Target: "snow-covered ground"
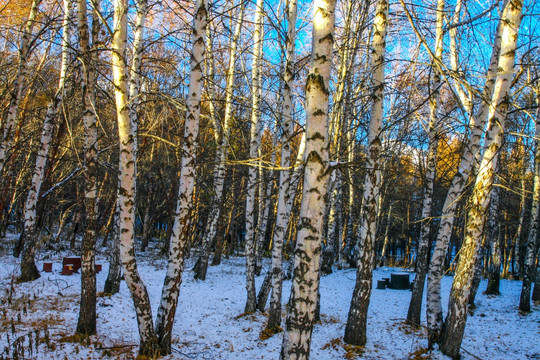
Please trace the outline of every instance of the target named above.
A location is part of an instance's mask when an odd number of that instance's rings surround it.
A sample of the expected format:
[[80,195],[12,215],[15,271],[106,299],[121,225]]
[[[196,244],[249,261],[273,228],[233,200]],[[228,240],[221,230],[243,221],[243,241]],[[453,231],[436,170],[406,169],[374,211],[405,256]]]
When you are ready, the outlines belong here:
[[[98,335],[84,342],[73,338],[78,314],[78,300],[80,289],[80,275],[60,276],[61,256],[53,257],[53,273],[43,273],[41,278],[31,283],[17,284],[12,281],[18,274],[18,260],[5,253],[0,256],[0,359],[12,359],[14,349],[24,350],[25,359],[133,359],[137,351],[138,337],[136,320],[131,299],[124,282],[118,295],[98,298]],[[281,342],[280,333],[267,340],[258,339],[266,320],[264,313],[241,317],[245,303],[244,259],[239,256],[223,260],[222,265],[209,268],[206,282],[195,281],[190,271],[186,272],[181,290],[173,337],[173,354],[165,359],[278,359]],[[540,359],[540,307],[534,306],[531,314],[521,316],[517,309],[521,282],[502,280],[501,285],[501,296],[489,297],[481,293],[487,284],[483,281],[476,301],[477,307],[474,316],[469,316],[462,351],[463,359]],[[374,287],[369,311],[368,342],[360,357],[364,359],[447,359],[437,351],[429,352],[421,351],[427,347],[425,330],[415,331],[403,324],[410,297],[410,290],[378,290]],[[315,326],[312,339],[311,359],[331,359],[354,358],[354,352],[341,342],[355,278],[355,269],[346,269],[321,278],[321,322]],[[140,262],[139,270],[148,288],[155,315],[164,275],[165,261],[145,259]],[[102,290],[107,273],[108,262],[103,258],[98,258],[98,263],[103,264],[103,271],[97,275],[98,290]],[[374,282],[402,269],[381,268],[374,272]],[[443,281],[443,302],[447,300],[452,278],[446,276]],[[285,303],[290,289],[290,281],[285,281],[284,288]],[[187,261],[187,268],[191,269],[193,258]],[[256,280],[259,287],[263,279],[262,275]],[[43,261],[39,261],[38,267],[41,271]],[[12,345],[18,339],[18,345]]]

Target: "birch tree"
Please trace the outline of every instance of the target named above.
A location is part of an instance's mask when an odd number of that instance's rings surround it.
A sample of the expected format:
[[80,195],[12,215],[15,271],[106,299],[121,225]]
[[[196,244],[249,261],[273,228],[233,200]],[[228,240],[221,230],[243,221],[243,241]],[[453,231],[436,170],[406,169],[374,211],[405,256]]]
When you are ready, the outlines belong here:
[[[91,51],[86,4],[86,0],[78,0],[78,21],[80,54],[82,66],[82,88],[83,120],[85,133],[84,152],[84,167],[85,183],[83,207],[84,211],[84,232],[82,246],[81,267],[81,300],[79,316],[77,327],[77,333],[92,335],[96,333],[96,288],[95,265],[96,223],[97,171],[97,157],[98,153],[97,142],[98,138],[97,127],[97,120],[95,112],[95,85],[96,77],[94,69],[95,65],[95,59]],[[98,0],[92,0],[94,9],[93,26],[97,26],[97,13],[99,5]],[[93,41],[95,44],[98,31],[93,30]]]
[[446,258],[459,198],[463,191],[475,163],[475,159],[481,151],[481,141],[486,122],[490,112],[490,105],[496,78],[501,42],[501,21],[497,28],[489,67],[486,74],[486,79],[480,100],[480,104],[476,114],[470,114],[469,125],[470,134],[465,143],[465,150],[460,162],[458,170],[453,178],[444,203],[434,249],[428,271],[427,300],[427,312],[428,334],[430,344],[437,343],[443,320],[441,300],[441,282],[444,271],[444,263]]
[[[261,80],[260,75],[263,35],[263,22],[264,0],[257,0],[255,11],[253,41],[252,80],[251,90],[252,94],[252,106],[249,151],[250,160],[258,157],[258,150],[261,146],[260,117],[261,89]],[[249,166],[248,171],[246,207],[246,229],[245,246],[246,268],[246,281],[247,299],[245,307],[245,313],[253,313],[256,309],[257,304],[255,282],[255,201],[257,185],[257,168],[254,166]],[[263,199],[259,199],[259,204],[262,200]]]
[[294,261],[294,268],[292,286],[281,353],[281,359],[309,359],[310,345],[318,294],[319,280],[319,265],[322,241],[322,231],[327,185],[330,169],[328,159],[328,107],[329,85],[334,39],[335,15],[336,0],[316,0],[314,4],[312,47],[310,70],[306,82],[306,146],[304,182]]
[[120,156],[119,161],[119,208],[120,218],[119,222],[120,236],[119,242],[120,254],[124,271],[124,278],[132,296],[136,312],[140,338],[139,355],[154,355],[159,351],[157,338],[154,331],[149,296],[146,288],[138,272],[134,249],[135,185],[136,170],[135,165],[136,160],[133,143],[133,131],[129,116],[128,93],[128,87],[126,75],[127,67],[125,58],[127,35],[127,20],[128,4],[127,0],[114,0],[114,30],[112,44],[112,64],[119,137]]
[[31,281],[36,279],[40,276],[35,263],[35,247],[37,234],[36,229],[37,214],[36,213],[41,189],[43,182],[47,165],[49,150],[54,130],[59,106],[62,102],[65,89],[69,59],[69,49],[70,33],[69,24],[71,16],[71,0],[64,0],[63,5],[64,13],[63,17],[62,54],[61,66],[58,86],[53,98],[49,103],[43,124],[41,135],[40,146],[36,159],[32,179],[31,186],[28,192],[27,199],[25,204],[23,236],[27,238],[23,242],[24,245],[23,256],[21,263],[21,275],[18,281]]
[[281,167],[278,192],[278,201],[272,242],[271,267],[271,281],[272,287],[268,322],[266,326],[267,331],[275,332],[281,326],[282,298],[282,280],[283,276],[282,263],[282,259],[283,245],[287,230],[288,221],[290,214],[287,205],[290,195],[291,177],[289,169],[291,165],[291,140],[293,132],[293,122],[292,115],[293,107],[291,91],[293,85],[294,75],[294,67],[296,32],[297,4],[297,0],[288,0],[285,13],[287,17],[287,26],[285,58],[285,64],[282,93],[282,125],[281,154],[280,167]]
[[197,142],[199,130],[199,122],[201,107],[201,96],[203,81],[203,71],[202,66],[204,62],[208,5],[208,0],[198,0],[195,5],[195,12],[191,40],[192,44],[186,118],[184,132],[182,164],[179,182],[177,203],[169,250],[169,260],[156,322],[156,331],[162,353],[169,354],[171,350],[172,332],[183,271],[186,246],[189,240],[189,221],[193,206],[192,198],[194,189]]
[[421,219],[422,219],[416,265],[416,274],[407,315],[407,323],[414,326],[420,325],[421,308],[426,274],[428,269],[429,259],[429,239],[431,224],[430,220],[432,211],[433,191],[437,161],[438,133],[438,113],[440,93],[440,88],[442,84],[440,71],[435,62],[442,58],[443,46],[443,25],[445,0],[437,1],[436,19],[435,56],[436,60],[433,60],[433,78],[431,82],[431,86],[432,92],[429,97],[430,116],[428,126],[428,149]]
[[465,235],[456,269],[448,306],[449,310],[442,329],[440,341],[440,348],[443,353],[454,358],[458,358],[467,318],[467,309],[470,289],[473,281],[475,265],[479,253],[484,226],[492,188],[494,175],[504,132],[504,124],[510,101],[508,93],[514,68],[515,53],[522,13],[523,4],[521,0],[509,0],[504,9],[501,20],[502,21],[501,50],[497,68],[499,72],[494,87],[491,107],[493,111],[490,115],[485,138],[484,152],[469,205]]
[[228,153],[230,130],[231,123],[233,115],[233,99],[235,72],[238,45],[240,38],[243,20],[245,2],[241,1],[238,7],[238,18],[235,26],[229,54],[229,61],[226,79],[225,109],[224,114],[223,124],[220,128],[221,137],[217,144],[216,157],[216,162],[213,175],[214,179],[213,190],[213,194],[211,202],[211,208],[203,240],[202,252],[195,266],[194,270],[196,279],[205,280],[211,247],[217,231],[218,222],[220,214],[226,173],[226,164]]
[[381,148],[381,130],[383,118],[384,72],[384,62],[386,47],[386,39],[389,5],[387,0],[377,0],[373,27],[372,56],[371,62],[372,74],[371,86],[372,92],[372,103],[370,113],[370,123],[368,139],[368,152],[362,209],[361,221],[359,227],[359,241],[357,245],[358,256],[357,261],[356,283],[354,288],[346,325],[344,338],[345,342],[354,345],[364,345],[366,340],[367,314],[372,285],[372,271],[374,263],[374,246],[377,221],[376,217],[381,184],[380,156]]
[[523,276],[522,288],[520,297],[519,310],[526,312],[530,311],[531,286],[535,276],[535,264],[534,264],[539,242],[538,238],[539,218],[540,194],[540,106],[540,89],[535,89],[536,93],[536,103],[537,109],[535,119],[535,140],[534,163],[533,197],[531,215],[531,228],[528,237],[526,246],[525,265]]

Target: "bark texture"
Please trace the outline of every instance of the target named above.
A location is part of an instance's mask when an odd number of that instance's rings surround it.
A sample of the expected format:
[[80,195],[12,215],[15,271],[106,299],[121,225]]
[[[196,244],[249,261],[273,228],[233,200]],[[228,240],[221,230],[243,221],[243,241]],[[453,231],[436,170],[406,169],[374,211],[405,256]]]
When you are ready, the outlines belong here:
[[378,199],[380,195],[381,181],[380,159],[381,145],[381,131],[383,116],[384,77],[384,59],[385,55],[389,5],[387,0],[378,0],[376,6],[373,32],[372,51],[372,81],[371,86],[373,94],[373,100],[370,112],[370,125],[368,139],[369,144],[366,174],[364,185],[361,220],[359,227],[359,241],[357,245],[356,278],[345,330],[344,341],[349,344],[361,346],[366,344],[367,315],[372,285],[372,272],[375,254],[374,247],[376,232],[378,205]]
[[470,201],[464,239],[456,269],[448,306],[449,310],[442,329],[440,341],[440,348],[443,353],[455,359],[460,357],[459,353],[467,319],[467,308],[472,282],[474,277],[475,261],[478,257],[484,228],[486,214],[489,203],[495,170],[504,132],[504,125],[509,103],[508,91],[514,67],[515,54],[523,4],[521,0],[510,0],[503,10],[502,21],[501,51],[498,66],[499,74],[494,86],[492,109],[485,138],[484,152]]
[[434,249],[428,270],[427,305],[428,336],[430,345],[438,341],[443,319],[441,300],[441,282],[444,271],[444,264],[448,253],[448,249],[459,198],[462,194],[477,158],[481,152],[481,143],[483,131],[489,115],[492,96],[496,78],[498,62],[501,46],[501,26],[499,22],[496,34],[489,67],[486,76],[486,80],[481,97],[481,102],[478,110],[475,115],[470,114],[469,124],[470,134],[465,145],[465,149],[456,174],[453,178],[444,203]]
[[168,265],[163,287],[156,323],[156,331],[162,353],[167,354],[171,353],[171,346],[172,332],[184,266],[184,261],[186,246],[189,240],[189,221],[193,206],[193,197],[195,181],[197,140],[199,131],[200,108],[203,77],[203,71],[202,66],[204,61],[208,5],[208,0],[198,0],[196,4],[191,41],[192,45],[189,81],[189,88],[187,102],[187,111],[184,131],[182,165],[179,182],[175,217],[170,241]]
[[[83,119],[85,134],[84,152],[85,152],[83,173],[85,178],[83,206],[83,216],[84,230],[81,259],[82,266],[81,271],[81,299],[79,315],[77,326],[77,333],[88,335],[96,334],[96,285],[95,262],[96,226],[97,174],[98,139],[97,126],[97,120],[95,112],[95,95],[94,91],[96,78],[94,71],[95,59],[91,52],[90,39],[86,5],[86,0],[78,0],[78,14],[79,44],[81,53],[82,71],[82,87]],[[92,33],[92,39],[95,43],[98,35],[97,20],[97,11],[99,11],[99,3],[95,0],[93,4],[94,10]]]
[[[250,159],[254,159],[258,157],[258,151],[261,145],[260,116],[261,90],[261,62],[263,34],[263,18],[264,4],[263,0],[257,0],[255,12],[253,42],[252,80],[251,90],[252,92],[252,105],[250,137],[249,152]],[[256,263],[255,254],[255,201],[257,186],[257,168],[254,166],[249,166],[248,171],[246,207],[246,228],[245,247],[246,269],[246,282],[247,298],[245,308],[245,313],[253,313],[256,309],[255,267]],[[262,207],[262,199],[260,198],[259,203]]]
[[[535,278],[535,259],[539,242],[538,238],[539,218],[540,194],[540,112],[540,108],[537,108],[535,123],[535,136],[536,140],[535,144],[534,165],[533,196],[531,215],[531,226],[526,245],[525,266],[523,274],[522,290],[520,296],[519,310],[527,312],[531,310],[530,304],[531,290],[532,283]],[[536,105],[540,107],[540,92],[537,94]]]
[[332,64],[332,53],[334,41],[335,15],[336,2],[332,0],[315,0],[314,9],[311,64],[306,84],[306,151],[303,190],[299,219],[292,286],[281,353],[281,359],[309,359],[310,345],[318,294],[319,280],[319,264],[321,252],[323,219],[326,199],[327,185],[330,170],[328,162],[328,105],[330,72]]
[[119,134],[120,157],[119,171],[120,175],[119,188],[119,212],[120,216],[119,225],[120,236],[119,243],[120,255],[124,272],[124,278],[132,296],[136,312],[140,339],[140,345],[139,354],[153,356],[159,352],[157,338],[154,331],[149,296],[146,288],[138,272],[134,249],[135,192],[136,160],[133,144],[133,134],[132,125],[129,118],[128,87],[126,76],[127,66],[125,58],[127,35],[127,18],[128,4],[127,0],[114,0],[114,32],[112,44],[112,59],[113,77]]
[[69,20],[71,16],[71,6],[69,0],[64,0],[63,36],[62,37],[62,58],[60,76],[57,90],[53,98],[49,103],[43,124],[39,148],[34,167],[31,185],[28,191],[27,199],[25,204],[24,225],[21,247],[24,245],[21,264],[21,275],[19,280],[20,282],[36,280],[40,275],[35,264],[35,246],[39,235],[37,232],[37,215],[36,213],[40,195],[40,191],[44,180],[48,159],[49,150],[52,139],[59,106],[62,102],[69,58],[69,53],[68,49],[70,33],[69,30]]
[[[237,20],[229,53],[229,63],[227,73],[226,82],[225,109],[224,113],[223,126],[215,125],[216,130],[220,130],[221,137],[219,137],[215,160],[213,192],[213,196],[211,202],[211,208],[203,240],[202,248],[202,252],[194,268],[195,275],[195,279],[205,280],[206,276],[210,252],[216,235],[224,189],[226,170],[226,163],[228,155],[229,140],[233,111],[233,97],[236,61],[238,44],[240,39],[244,13],[245,2],[242,0],[238,6],[239,15]],[[217,121],[216,116],[211,117]]]
[[282,126],[283,130],[281,144],[281,160],[280,165],[281,169],[280,173],[278,193],[278,200],[272,245],[271,289],[271,296],[269,314],[267,325],[267,329],[274,330],[281,326],[282,296],[282,281],[283,277],[282,258],[284,240],[286,235],[290,215],[287,204],[289,202],[291,181],[291,174],[289,169],[291,165],[291,139],[293,131],[292,106],[293,108],[291,89],[293,85],[294,77],[295,42],[296,34],[297,0],[289,0],[287,3],[287,31],[285,61],[285,67],[282,92],[283,103],[282,112]]
[[443,51],[443,21],[445,13],[444,10],[445,0],[438,0],[437,5],[435,49],[434,54],[436,59],[433,60],[433,78],[431,84],[432,92],[429,97],[430,115],[428,127],[428,150],[421,220],[422,219],[416,264],[416,276],[415,278],[406,320],[409,325],[416,326],[420,326],[420,320],[426,273],[428,269],[430,248],[429,244],[434,183],[437,164],[438,132],[438,111],[440,95],[441,79],[441,74],[435,62],[440,61]]

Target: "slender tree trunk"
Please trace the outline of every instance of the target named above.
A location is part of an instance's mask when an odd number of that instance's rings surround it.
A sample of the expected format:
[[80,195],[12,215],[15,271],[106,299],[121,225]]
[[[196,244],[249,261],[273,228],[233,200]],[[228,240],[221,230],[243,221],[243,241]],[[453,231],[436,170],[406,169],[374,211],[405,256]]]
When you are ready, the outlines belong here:
[[430,346],[438,340],[442,325],[443,318],[441,300],[441,282],[444,271],[444,263],[447,256],[458,201],[464,189],[477,157],[481,150],[481,142],[483,130],[490,111],[489,106],[491,102],[501,45],[501,26],[499,22],[493,47],[492,54],[481,98],[481,103],[476,116],[470,116],[469,125],[470,135],[466,142],[465,151],[459,165],[459,169],[453,178],[444,203],[436,241],[428,271],[427,306],[428,337]]
[[290,212],[287,205],[290,201],[291,173],[289,169],[291,165],[291,140],[293,133],[293,121],[292,116],[293,112],[292,93],[292,89],[294,78],[295,43],[296,35],[297,0],[288,0],[286,8],[287,24],[287,28],[285,58],[285,66],[282,91],[281,95],[283,100],[282,111],[282,126],[283,130],[281,142],[280,178],[278,192],[278,201],[272,242],[271,289],[271,298],[270,303],[269,316],[266,329],[274,332],[281,327],[282,297],[282,283],[283,275],[282,260],[283,246],[289,222]]
[[[535,138],[534,171],[533,194],[531,221],[531,227],[527,241],[526,250],[525,267],[523,273],[523,278],[522,289],[520,297],[519,310],[529,313],[530,309],[531,283],[534,281],[535,275],[535,264],[534,264],[539,242],[538,237],[540,196],[540,111],[540,107],[536,111],[535,126]],[[540,106],[540,93],[538,90],[537,93],[536,105]]]
[[149,296],[146,288],[138,272],[134,251],[135,183],[136,174],[135,169],[136,159],[133,146],[133,134],[132,125],[129,118],[128,93],[128,86],[126,78],[127,67],[125,57],[127,34],[127,18],[128,4],[127,0],[114,0],[114,22],[115,26],[112,44],[112,63],[119,134],[120,156],[120,166],[119,209],[120,219],[119,223],[120,235],[120,254],[124,271],[124,277],[133,299],[136,312],[140,338],[140,355],[155,355],[158,351],[157,338],[154,331]]
[[[257,0],[255,11],[253,41],[252,81],[251,92],[252,90],[252,105],[251,124],[249,153],[250,159],[255,159],[258,155],[258,150],[261,144],[260,125],[261,81],[260,77],[263,34],[263,18],[264,4],[263,0]],[[246,269],[246,281],[247,299],[245,307],[245,313],[253,313],[256,309],[255,265],[255,201],[257,186],[257,175],[258,169],[254,166],[249,166],[248,171],[246,207],[246,228],[245,247]],[[259,199],[260,204],[263,199]]]
[[494,172],[503,138],[505,120],[509,104],[508,92],[511,78],[514,68],[515,54],[523,4],[520,0],[510,0],[504,10],[502,16],[501,54],[498,64],[499,73],[494,87],[492,105],[494,111],[489,120],[484,149],[484,153],[472,194],[468,214],[465,235],[456,269],[448,306],[449,310],[442,329],[440,341],[440,348],[443,353],[455,359],[459,358],[459,353],[467,319],[467,311],[468,299],[474,274],[474,261],[478,256],[482,236],[493,183]]
[[184,134],[182,164],[179,183],[175,217],[170,243],[169,260],[156,322],[156,329],[162,353],[170,355],[171,349],[172,332],[182,277],[186,245],[189,240],[189,220],[194,203],[192,200],[195,181],[195,171],[197,144],[197,139],[199,131],[200,103],[201,98],[203,73],[202,66],[204,60],[208,5],[208,0],[197,0],[195,7],[195,13],[193,23],[191,60],[190,65],[189,86]]
[[491,195],[490,210],[488,221],[489,226],[486,232],[487,234],[487,238],[491,243],[491,262],[489,268],[489,273],[488,282],[485,294],[490,295],[500,295],[499,289],[501,266],[501,248],[500,244],[501,234],[500,224],[498,215],[499,207],[499,188],[497,185],[498,181],[498,177],[495,177],[494,184]]
[[338,206],[341,189],[341,174],[339,170],[334,170],[332,173],[329,187],[330,201],[328,217],[328,225],[326,241],[326,245],[323,251],[322,256],[321,272],[326,275],[333,273],[332,266],[334,264],[336,251],[339,247],[338,210]]
[[300,207],[300,216],[294,260],[294,272],[281,353],[281,359],[309,359],[310,345],[318,294],[320,257],[323,233],[322,229],[328,178],[330,170],[328,160],[328,105],[330,72],[332,64],[332,54],[334,41],[335,13],[336,2],[332,0],[316,0],[314,4],[315,13],[313,19],[312,53],[310,69],[306,83],[306,146],[305,169],[302,200]]
[[241,34],[243,19],[245,2],[241,1],[239,5],[239,18],[237,20],[229,53],[229,64],[227,73],[225,107],[225,111],[223,125],[221,129],[221,138],[218,144],[216,155],[216,164],[214,170],[214,175],[213,196],[211,202],[211,208],[205,233],[202,246],[202,253],[198,261],[199,265],[194,268],[195,274],[194,279],[205,280],[210,252],[210,249],[215,238],[218,222],[220,216],[226,171],[226,163],[228,152],[230,128],[233,112],[233,97],[236,59],[237,55],[237,49]]
[[[429,141],[428,150],[422,211],[421,219],[422,219],[416,265],[416,276],[414,282],[406,321],[409,325],[416,326],[420,325],[421,312],[425,281],[426,274],[428,269],[430,248],[429,237],[430,239],[431,218],[433,195],[433,191],[437,162],[438,132],[438,112],[441,82],[441,75],[437,66],[433,66],[433,79],[431,83],[432,91],[429,97],[430,117],[428,128],[428,137]],[[441,59],[443,51],[443,21],[445,13],[444,8],[445,4],[445,0],[438,0],[437,5],[435,49],[435,56],[437,60],[433,60],[433,64],[434,62]]]
[[69,0],[64,0],[63,38],[62,39],[62,58],[60,76],[57,90],[52,100],[48,105],[46,115],[43,124],[41,136],[40,147],[36,159],[31,186],[28,192],[25,209],[24,227],[21,246],[24,246],[23,255],[21,263],[21,276],[19,280],[20,282],[36,280],[40,275],[35,264],[35,245],[39,236],[36,226],[36,212],[39,200],[40,192],[44,180],[48,159],[48,155],[51,142],[53,135],[58,109],[63,97],[69,58],[68,46],[70,37],[69,28],[69,22],[71,14],[71,8]]
[[[80,309],[76,333],[91,335],[96,334],[96,285],[95,262],[96,225],[97,173],[97,156],[98,152],[97,143],[98,138],[97,129],[97,123],[95,111],[95,97],[94,93],[96,77],[94,72],[95,60],[91,53],[86,4],[86,0],[78,0],[78,14],[79,40],[82,63],[82,74],[83,120],[85,132],[85,157],[84,161],[85,169],[85,184],[83,205],[84,217],[83,215],[84,231],[81,261],[82,265],[81,274],[81,298]],[[94,1],[94,10],[92,34],[94,43],[97,39],[97,15],[99,5]]]
[[119,225],[119,216],[120,206],[118,189],[117,191],[116,198],[114,207],[115,207],[113,218],[113,223],[111,231],[112,233],[112,240],[109,246],[109,268],[107,278],[104,285],[104,293],[109,294],[115,294],[119,292],[121,279],[122,267],[120,256],[119,242],[120,238]]
[[345,330],[344,341],[349,344],[363,346],[366,342],[367,315],[372,285],[372,271],[374,263],[374,248],[377,219],[376,219],[378,199],[380,195],[381,175],[380,167],[381,133],[383,114],[384,80],[384,61],[386,46],[386,37],[388,21],[388,11],[389,5],[387,0],[377,0],[373,30],[374,31],[372,47],[372,87],[373,91],[368,142],[369,146],[362,207],[362,211],[359,234],[356,280]]

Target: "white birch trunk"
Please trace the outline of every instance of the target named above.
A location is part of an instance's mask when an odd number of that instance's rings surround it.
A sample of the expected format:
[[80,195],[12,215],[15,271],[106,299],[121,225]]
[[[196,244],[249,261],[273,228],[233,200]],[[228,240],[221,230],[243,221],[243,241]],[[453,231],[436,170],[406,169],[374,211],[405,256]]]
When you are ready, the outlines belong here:
[[149,296],[146,288],[138,272],[134,249],[135,191],[135,165],[136,159],[134,154],[132,125],[129,118],[128,86],[125,74],[127,67],[125,60],[127,33],[127,18],[128,4],[127,0],[114,0],[114,33],[112,43],[112,64],[119,135],[120,158],[119,171],[120,175],[119,207],[120,219],[119,223],[120,235],[119,245],[121,258],[124,271],[124,278],[132,296],[137,317],[140,339],[140,347],[139,354],[144,355],[155,355],[158,350],[157,338],[154,331]]
[[30,50],[30,38],[41,0],[33,0],[31,6],[29,16],[23,31],[19,53],[19,61],[16,78],[10,96],[9,106],[6,121],[2,124],[4,129],[0,144],[0,175],[2,175],[7,157],[13,145],[14,137],[14,132],[18,119],[19,106],[21,100],[24,82],[27,71],[27,66]]
[[[258,150],[261,144],[260,117],[261,88],[260,81],[261,56],[263,37],[263,22],[264,0],[257,0],[255,12],[253,40],[254,42],[253,48],[252,73],[252,84],[251,88],[252,96],[252,104],[251,123],[249,153],[250,159],[254,159],[258,157]],[[253,313],[256,309],[255,266],[255,201],[257,186],[257,168],[254,166],[249,166],[248,171],[246,205],[246,228],[245,247],[246,269],[246,281],[247,299],[245,307],[245,313]],[[259,199],[260,204],[263,199]]]
[[[95,58],[92,54],[90,44],[90,38],[87,15],[87,0],[78,0],[78,14],[79,42],[81,54],[82,71],[82,86],[83,119],[85,134],[84,153],[85,151],[84,166],[85,185],[84,194],[84,232],[81,259],[82,264],[81,275],[81,301],[77,329],[77,333],[92,335],[96,333],[96,288],[95,265],[96,222],[97,176],[98,135],[97,130],[97,120],[95,112],[95,85],[96,77],[94,72]],[[98,31],[94,31],[97,24],[97,13],[99,5],[96,1],[94,5],[93,36],[97,37]],[[94,38],[94,42],[98,39]]]
[[440,348],[443,353],[454,358],[458,358],[467,318],[467,309],[470,291],[474,275],[475,266],[474,261],[478,256],[492,188],[494,175],[504,134],[504,125],[509,103],[508,93],[514,68],[515,54],[523,4],[521,0],[510,0],[504,10],[502,16],[501,54],[498,63],[499,74],[494,87],[492,102],[490,106],[493,114],[489,120],[484,148],[484,154],[480,166],[469,205],[465,235],[456,269],[448,306],[449,310],[442,329],[440,341]]
[[525,262],[523,272],[523,281],[519,307],[521,311],[528,312],[531,310],[530,304],[531,290],[531,285],[535,278],[535,259],[539,241],[538,239],[539,221],[540,191],[540,93],[537,89],[537,97],[536,102],[537,108],[535,122],[535,143],[534,166],[533,197],[531,215],[531,228],[529,233],[526,247]]
[[377,0],[373,29],[374,33],[372,45],[372,82],[371,86],[373,102],[370,113],[370,124],[368,140],[369,148],[362,206],[362,215],[359,231],[357,270],[356,274],[357,278],[352,298],[345,330],[344,341],[349,344],[356,345],[365,345],[366,341],[367,313],[372,285],[372,271],[374,263],[374,248],[377,219],[376,219],[378,199],[380,195],[381,176],[380,165],[381,139],[381,132],[383,117],[384,78],[384,59],[385,55],[389,5],[387,0]]
[[203,81],[203,72],[202,68],[206,47],[205,48],[208,5],[208,0],[198,0],[195,5],[195,13],[193,23],[191,60],[190,65],[189,86],[187,102],[187,111],[185,123],[182,158],[182,166],[180,175],[175,217],[170,242],[168,267],[162,291],[161,299],[156,322],[156,331],[162,352],[169,354],[171,350],[172,332],[184,266],[185,251],[189,238],[189,221],[193,206],[193,196],[195,181],[197,139],[199,131],[200,106]]
[[476,159],[481,150],[481,143],[482,135],[490,110],[490,104],[496,77],[501,44],[501,26],[499,22],[494,42],[493,49],[479,108],[475,116],[471,115],[469,122],[470,135],[466,142],[465,150],[459,165],[458,171],[453,178],[444,203],[436,241],[428,271],[427,298],[427,309],[428,336],[430,344],[437,342],[442,325],[443,318],[441,300],[441,280],[444,273],[443,267],[447,254],[458,200],[464,189]]
[[205,280],[210,250],[216,234],[218,222],[220,214],[226,173],[226,164],[228,153],[230,126],[232,120],[233,110],[233,100],[235,68],[237,53],[237,49],[240,38],[243,20],[245,2],[241,1],[239,5],[239,15],[236,24],[229,54],[229,64],[227,74],[226,86],[225,109],[223,125],[221,131],[221,138],[217,148],[216,157],[216,164],[214,170],[214,175],[213,196],[211,202],[211,210],[208,219],[207,228],[203,240],[202,249],[202,253],[195,268],[195,279]]
[[306,148],[304,182],[294,261],[294,273],[285,330],[281,352],[281,359],[309,359],[310,345],[318,294],[320,257],[323,233],[322,229],[328,178],[330,170],[328,160],[328,110],[329,84],[334,38],[336,0],[315,0],[314,6],[311,65],[306,84]]
[[36,212],[41,188],[43,181],[48,159],[48,155],[54,129],[56,117],[60,103],[62,102],[69,58],[69,50],[68,46],[70,37],[69,24],[71,13],[71,6],[69,0],[64,0],[64,8],[61,69],[57,91],[48,105],[46,115],[43,124],[39,149],[35,162],[31,185],[28,193],[25,205],[24,220],[24,243],[23,258],[21,262],[21,276],[20,281],[32,281],[40,276],[35,263],[36,225]]
[[287,230],[290,213],[288,205],[290,196],[291,176],[291,172],[289,169],[291,165],[291,139],[293,131],[292,106],[293,108],[291,89],[293,85],[294,75],[295,44],[296,34],[297,0],[288,0],[286,12],[287,20],[287,36],[286,41],[285,64],[282,93],[282,126],[281,153],[280,168],[281,166],[278,194],[278,200],[272,245],[272,254],[271,281],[272,287],[268,322],[267,323],[267,329],[273,332],[281,326],[282,296],[282,280],[283,276],[282,263],[282,259],[283,245]]
[[[420,326],[420,321],[423,293],[429,261],[429,245],[433,192],[437,161],[438,135],[438,111],[440,95],[440,88],[442,84],[440,71],[433,60],[433,78],[431,82],[431,88],[432,92],[429,97],[430,115],[428,127],[428,156],[427,160],[423,200],[422,204],[421,225],[416,264],[416,275],[414,283],[406,321],[409,325],[416,326]],[[441,59],[443,51],[443,25],[445,0],[439,0],[437,4],[436,27],[435,49],[434,53],[437,60]]]

